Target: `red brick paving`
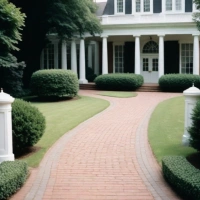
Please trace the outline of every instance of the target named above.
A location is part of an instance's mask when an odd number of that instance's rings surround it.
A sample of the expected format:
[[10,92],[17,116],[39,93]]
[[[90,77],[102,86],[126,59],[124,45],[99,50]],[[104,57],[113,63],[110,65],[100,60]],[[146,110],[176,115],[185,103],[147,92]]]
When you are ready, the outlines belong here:
[[[180,95],[173,93],[138,93],[138,96],[133,98],[116,98],[101,96],[97,97],[110,101],[111,106],[99,114],[81,124],[77,127],[63,136],[59,141],[58,140],[47,153],[38,168],[33,170],[28,180],[21,190],[10,199],[16,200],[55,200],[59,199],[68,200],[150,200],[154,199],[159,200],[174,200],[179,199],[171,190],[165,182],[162,177],[160,166],[157,164],[148,144],[147,134],[148,120],[153,110],[158,103],[166,99]],[[80,91],[80,95],[97,96],[98,91]]]

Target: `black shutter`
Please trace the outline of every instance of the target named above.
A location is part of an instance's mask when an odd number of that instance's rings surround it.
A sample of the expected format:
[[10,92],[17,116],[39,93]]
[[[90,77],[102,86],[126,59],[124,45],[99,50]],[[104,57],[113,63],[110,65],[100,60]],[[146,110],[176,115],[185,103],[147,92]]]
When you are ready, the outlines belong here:
[[161,13],[162,11],[162,0],[153,0],[153,13]]
[[132,14],[132,0],[125,0],[125,14]]
[[114,15],[114,0],[108,0],[106,6],[104,10],[103,15]]
[[185,0],[185,12],[192,12],[193,8],[192,10],[193,4],[193,0]]
[[124,72],[127,73],[134,73],[135,69],[135,42],[125,42],[124,49]]
[[165,41],[164,46],[164,66],[165,66],[164,68],[165,74],[175,73],[179,73],[179,45],[178,41]]

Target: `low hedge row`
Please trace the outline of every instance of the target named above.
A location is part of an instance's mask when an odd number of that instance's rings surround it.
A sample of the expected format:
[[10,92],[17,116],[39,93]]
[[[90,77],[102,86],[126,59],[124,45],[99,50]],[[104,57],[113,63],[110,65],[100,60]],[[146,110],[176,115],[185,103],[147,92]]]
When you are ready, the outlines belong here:
[[194,82],[195,87],[200,87],[200,77],[199,75],[187,74],[167,74],[162,76],[161,76],[159,80],[159,84],[160,88],[164,91],[171,91],[178,92],[182,92],[192,86]]
[[105,90],[124,90],[129,91],[134,90],[142,85],[144,80],[143,81],[143,77],[140,75],[129,73],[125,74],[125,73],[118,73],[114,74],[106,74],[98,76],[94,81],[97,87],[97,88]]
[[78,78],[76,74],[70,70],[55,69],[51,69],[49,70],[41,70],[34,72],[31,78],[30,88],[31,88],[32,93],[40,97],[59,97],[66,96],[73,97],[77,95],[79,88]]
[[200,198],[200,170],[197,169],[188,162],[185,157],[179,156],[167,156],[163,158],[162,163],[162,169],[164,177],[169,184],[182,196],[186,197],[192,200],[199,200]]
[[24,183],[27,178],[28,174],[28,167],[26,163],[21,161],[5,161],[0,164],[0,198],[1,200],[6,199],[9,197],[19,189]]

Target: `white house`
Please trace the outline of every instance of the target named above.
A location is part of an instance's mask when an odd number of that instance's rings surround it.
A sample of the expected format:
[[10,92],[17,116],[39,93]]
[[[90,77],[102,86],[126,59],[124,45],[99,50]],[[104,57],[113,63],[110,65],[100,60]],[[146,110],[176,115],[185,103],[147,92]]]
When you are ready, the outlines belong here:
[[52,43],[43,52],[41,56],[41,68],[56,68],[71,69],[76,72],[79,71],[79,79],[80,83],[87,83],[85,75],[85,66],[93,68],[96,74],[119,73],[134,73],[143,75],[145,83],[157,83],[160,76],[169,73],[183,73],[199,74],[199,32],[192,18],[192,13],[197,11],[192,0],[107,0],[107,2],[98,3],[98,8],[97,15],[101,22],[103,29],[103,33],[99,36],[93,37],[87,33],[83,38],[76,38],[69,42],[59,43],[55,36],[51,36]]

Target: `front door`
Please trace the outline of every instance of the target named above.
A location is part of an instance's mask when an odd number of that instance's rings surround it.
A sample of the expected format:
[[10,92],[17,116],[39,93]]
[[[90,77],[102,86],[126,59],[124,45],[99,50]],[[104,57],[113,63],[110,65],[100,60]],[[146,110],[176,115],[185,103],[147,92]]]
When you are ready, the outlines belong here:
[[158,83],[158,55],[143,55],[141,61],[141,74],[143,75],[144,79],[144,83]]

